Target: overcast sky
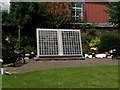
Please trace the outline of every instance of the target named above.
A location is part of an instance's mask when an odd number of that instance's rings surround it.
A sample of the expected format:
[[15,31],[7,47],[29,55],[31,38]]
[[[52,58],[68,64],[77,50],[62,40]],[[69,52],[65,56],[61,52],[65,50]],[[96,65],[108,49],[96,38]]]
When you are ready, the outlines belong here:
[[3,9],[7,9],[8,10],[10,5],[9,1],[11,0],[0,0],[0,5],[2,8]]

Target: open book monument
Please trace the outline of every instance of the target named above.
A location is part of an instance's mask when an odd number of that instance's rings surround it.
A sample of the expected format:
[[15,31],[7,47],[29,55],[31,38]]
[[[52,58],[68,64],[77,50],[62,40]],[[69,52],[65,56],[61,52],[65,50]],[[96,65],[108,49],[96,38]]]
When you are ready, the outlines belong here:
[[75,58],[83,58],[82,50],[81,37],[80,30],[70,29],[40,29],[38,28],[36,33],[37,35],[37,55],[39,58],[40,59],[47,58],[49,59],[52,58],[50,59],[65,58],[63,59],[71,57],[74,59]]

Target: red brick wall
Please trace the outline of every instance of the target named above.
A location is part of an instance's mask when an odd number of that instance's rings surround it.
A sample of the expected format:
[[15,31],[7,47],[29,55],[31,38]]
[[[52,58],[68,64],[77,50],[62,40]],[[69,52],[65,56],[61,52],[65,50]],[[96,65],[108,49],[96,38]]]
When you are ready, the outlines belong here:
[[100,3],[90,2],[86,2],[85,7],[85,13],[86,11],[85,16],[85,21],[87,22],[91,22],[104,23],[108,22],[108,15],[105,11],[108,9],[106,5],[104,4],[106,3]]

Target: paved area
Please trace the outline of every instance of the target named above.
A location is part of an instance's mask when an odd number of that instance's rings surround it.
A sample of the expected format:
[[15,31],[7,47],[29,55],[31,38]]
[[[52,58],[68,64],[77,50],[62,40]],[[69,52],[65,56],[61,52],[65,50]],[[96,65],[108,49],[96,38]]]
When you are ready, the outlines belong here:
[[47,60],[43,61],[36,61],[32,59],[28,60],[26,60],[27,62],[27,64],[24,64],[20,65],[21,62],[19,62],[17,67],[8,66],[4,66],[4,68],[5,68],[11,73],[21,73],[37,70],[42,70],[54,68],[60,68],[69,67],[73,67],[88,66],[92,66],[107,65],[118,65],[118,61],[120,60],[105,59],[107,58],[103,59],[92,59],[78,60],[59,60],[45,61]]

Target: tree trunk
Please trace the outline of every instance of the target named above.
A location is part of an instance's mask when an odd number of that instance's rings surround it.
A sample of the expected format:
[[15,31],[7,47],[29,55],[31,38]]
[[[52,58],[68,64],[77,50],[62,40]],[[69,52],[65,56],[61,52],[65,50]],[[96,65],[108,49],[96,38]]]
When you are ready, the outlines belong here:
[[18,26],[18,39],[17,46],[15,47],[19,48],[20,46],[21,34],[21,28],[22,28],[19,24]]

